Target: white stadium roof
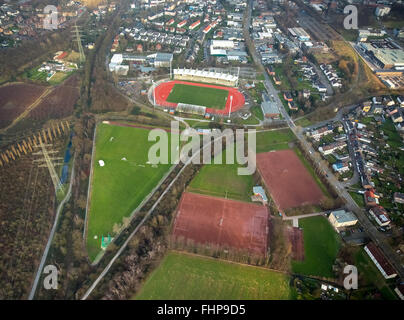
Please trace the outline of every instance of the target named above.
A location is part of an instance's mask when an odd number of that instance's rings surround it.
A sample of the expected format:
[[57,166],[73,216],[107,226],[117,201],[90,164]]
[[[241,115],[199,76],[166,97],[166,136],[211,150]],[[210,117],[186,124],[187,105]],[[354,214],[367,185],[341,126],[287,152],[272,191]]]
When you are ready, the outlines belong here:
[[174,75],[186,75],[191,76],[208,78],[224,80],[229,81],[237,81],[238,77],[234,75],[213,72],[200,70],[188,69],[174,69]]

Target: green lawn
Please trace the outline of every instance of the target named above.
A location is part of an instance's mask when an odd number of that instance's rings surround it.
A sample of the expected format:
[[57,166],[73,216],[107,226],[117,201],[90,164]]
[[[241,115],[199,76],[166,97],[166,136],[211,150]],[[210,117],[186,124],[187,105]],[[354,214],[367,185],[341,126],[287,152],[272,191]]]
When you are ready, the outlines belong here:
[[349,191],[349,193],[354,201],[356,202],[359,207],[364,208],[365,206],[364,195],[356,193],[351,191],[350,193]]
[[261,106],[255,106],[250,109],[250,110],[253,116],[254,116],[260,120],[264,120],[264,116],[262,111]]
[[293,133],[290,129],[282,129],[278,130],[270,131],[257,132],[256,139],[256,152],[261,153],[276,150],[288,149],[289,147],[288,143],[295,140],[295,137]]
[[63,82],[66,79],[76,71],[72,71],[70,72],[57,72],[49,79],[48,83],[52,85],[56,85]]
[[299,225],[303,230],[305,257],[304,261],[292,261],[292,268],[293,272],[300,274],[326,277],[333,278],[334,276],[332,269],[332,265],[334,264],[340,245],[340,241],[338,236],[327,219],[322,216],[316,216],[308,218],[299,219]]
[[167,99],[168,102],[178,103],[182,103],[198,105],[203,106],[210,108],[220,109],[224,109],[225,107],[228,95],[228,91],[223,89],[196,86],[192,85],[182,84],[175,84],[172,90]]
[[[88,223],[87,248],[90,259],[94,260],[100,249],[101,235],[113,234],[113,224],[122,222],[123,217],[129,217],[132,212],[152,190],[162,178],[171,166],[170,164],[158,165],[154,167],[147,163],[148,159],[148,149],[156,142],[148,142],[149,130],[137,128],[113,126],[106,124],[101,124],[97,127],[96,148],[94,163],[91,196],[91,202],[89,210]],[[102,160],[106,163],[102,168],[99,164],[98,160]]]
[[237,200],[247,201],[251,201],[252,189],[254,184],[252,175],[238,175],[237,170],[240,166],[237,162],[234,156],[234,164],[225,164],[226,155],[226,151],[222,151],[222,164],[210,164],[205,164],[200,171],[192,181],[189,187],[189,191],[203,194],[229,198]]
[[305,118],[302,118],[294,122],[298,126],[305,127],[309,126],[313,124],[309,119]]
[[221,261],[210,258],[206,258],[171,252],[166,255],[161,264],[148,278],[138,294],[134,298],[140,300],[169,300],[171,299],[182,300],[192,299],[197,300],[238,300],[243,299],[250,300],[254,299],[267,300],[282,300],[293,299],[294,297],[289,286],[289,278],[287,275],[260,268]]
[[383,132],[384,130],[384,134],[388,136],[388,138],[387,143],[393,148],[398,148],[402,146],[403,144],[402,140],[399,133],[397,131],[391,119],[388,119],[383,123],[382,128]]
[[23,76],[31,80],[38,81],[46,82],[47,77],[48,73],[45,71],[41,71],[37,70],[40,68],[34,68],[27,71],[23,74]]

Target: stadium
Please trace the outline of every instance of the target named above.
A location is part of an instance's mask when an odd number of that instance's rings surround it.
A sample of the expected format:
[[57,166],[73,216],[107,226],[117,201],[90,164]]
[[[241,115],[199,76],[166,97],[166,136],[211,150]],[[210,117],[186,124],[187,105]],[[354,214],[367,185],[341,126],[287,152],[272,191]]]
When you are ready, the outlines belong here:
[[187,69],[175,69],[173,72],[174,80],[167,80],[161,81],[153,85],[149,91],[149,99],[151,104],[162,107],[175,109],[180,112],[202,115],[208,114],[228,115],[241,109],[245,103],[245,96],[235,87],[238,83],[238,76],[228,74],[197,70]]

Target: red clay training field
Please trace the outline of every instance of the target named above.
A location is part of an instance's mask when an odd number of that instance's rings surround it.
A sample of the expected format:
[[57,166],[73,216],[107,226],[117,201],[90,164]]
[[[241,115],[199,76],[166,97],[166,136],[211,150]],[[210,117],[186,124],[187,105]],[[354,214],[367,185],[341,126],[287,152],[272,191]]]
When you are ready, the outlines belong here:
[[257,154],[257,166],[276,204],[280,210],[306,205],[319,204],[324,195],[319,187],[293,150],[279,150],[281,151],[270,152]]
[[214,244],[224,247],[228,247],[245,250],[255,254],[265,255],[267,251],[268,225],[268,212],[265,206],[203,195],[185,192],[180,201],[177,214],[174,225],[173,234],[175,238],[182,237],[193,240],[197,243],[206,244]]
[[232,108],[232,112],[235,112],[239,110],[243,107],[245,103],[245,99],[242,93],[236,88],[221,86],[200,83],[196,83],[184,81],[174,80],[175,81],[170,81],[159,84],[155,89],[155,94],[156,104],[163,106],[175,108],[177,107],[177,103],[173,103],[166,100],[170,94],[175,84],[183,84],[193,86],[207,87],[226,90],[228,91],[228,95],[225,107],[223,110],[221,110],[210,108],[206,108],[206,112],[216,114],[228,114],[230,109],[230,96],[233,96]]

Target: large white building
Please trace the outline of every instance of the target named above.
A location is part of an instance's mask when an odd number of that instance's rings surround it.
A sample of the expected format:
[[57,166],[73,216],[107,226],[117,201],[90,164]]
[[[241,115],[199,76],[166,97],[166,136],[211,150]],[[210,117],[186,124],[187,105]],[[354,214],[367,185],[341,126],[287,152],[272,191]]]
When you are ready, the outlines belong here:
[[224,85],[229,86],[236,86],[238,82],[238,76],[228,74],[213,72],[201,70],[189,69],[173,69],[174,79],[192,81],[212,83]]
[[347,212],[344,210],[336,210],[338,211],[333,211],[329,216],[329,220],[330,222],[336,229],[355,225],[358,221],[358,219],[351,212]]

